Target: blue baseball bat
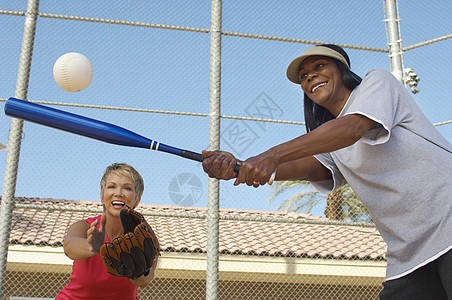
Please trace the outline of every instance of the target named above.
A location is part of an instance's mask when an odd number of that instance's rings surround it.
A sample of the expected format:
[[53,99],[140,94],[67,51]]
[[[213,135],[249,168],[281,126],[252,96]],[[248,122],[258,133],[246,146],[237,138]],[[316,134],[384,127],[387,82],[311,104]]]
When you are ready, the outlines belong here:
[[[202,154],[166,145],[150,139],[124,128],[113,124],[101,121],[75,114],[38,104],[10,97],[6,102],[4,111],[6,115],[64,131],[77,134],[86,137],[113,144],[125,146],[149,149],[169,153],[200,162],[204,160]],[[238,173],[240,165],[236,165],[235,170]]]

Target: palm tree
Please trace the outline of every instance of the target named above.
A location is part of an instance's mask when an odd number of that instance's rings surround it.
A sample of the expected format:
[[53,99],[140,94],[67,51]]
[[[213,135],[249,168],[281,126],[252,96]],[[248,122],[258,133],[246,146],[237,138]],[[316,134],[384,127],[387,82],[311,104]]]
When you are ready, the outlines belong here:
[[324,212],[326,217],[334,220],[350,222],[372,222],[369,213],[353,191],[350,186],[347,185],[339,188],[327,195],[321,193],[316,189],[307,181],[283,181],[274,183],[272,193],[269,197],[269,201],[272,202],[290,191],[297,190],[288,197],[284,199],[278,209],[285,212],[297,212],[310,213],[314,206],[326,200],[326,207]]

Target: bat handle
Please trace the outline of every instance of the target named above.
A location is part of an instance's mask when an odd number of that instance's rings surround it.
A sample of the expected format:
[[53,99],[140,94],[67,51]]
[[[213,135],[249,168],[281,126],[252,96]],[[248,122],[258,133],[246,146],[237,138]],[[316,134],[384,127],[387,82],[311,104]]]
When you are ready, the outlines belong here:
[[[204,156],[202,154],[194,152],[187,150],[182,150],[180,154],[180,156],[186,158],[197,161],[201,162],[204,160]],[[272,185],[274,181],[276,173],[276,172],[277,171],[273,172],[268,182],[269,185]],[[240,165],[238,164],[234,167],[234,171],[238,174],[240,169]]]
[[[197,161],[201,162],[204,160],[204,156],[202,154],[194,152],[187,150],[182,150],[180,154],[180,156],[186,158]],[[234,169],[235,172],[238,173],[241,165],[237,164]]]
[[199,153],[197,153],[187,150],[182,150],[180,154],[182,157],[197,161],[202,162],[204,159],[203,155]]

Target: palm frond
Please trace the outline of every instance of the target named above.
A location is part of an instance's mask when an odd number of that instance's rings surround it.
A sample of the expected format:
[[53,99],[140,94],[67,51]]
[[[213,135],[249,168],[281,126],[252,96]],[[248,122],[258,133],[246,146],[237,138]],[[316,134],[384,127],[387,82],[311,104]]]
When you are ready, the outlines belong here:
[[[281,205],[279,205],[278,210],[286,212],[291,212],[310,213],[315,206],[324,201],[325,203],[330,202],[331,205],[339,206],[339,208],[343,211],[335,217],[339,218],[341,221],[350,222],[372,222],[371,218],[367,209],[358,198],[349,185],[342,186],[328,195],[323,194],[313,187],[311,183],[307,181],[281,181],[275,183],[269,196],[268,200],[270,203],[275,201],[279,198],[284,197],[281,201]],[[283,195],[290,192],[294,192],[288,196]],[[327,198],[331,200],[326,201]],[[328,205],[326,211],[328,210]]]

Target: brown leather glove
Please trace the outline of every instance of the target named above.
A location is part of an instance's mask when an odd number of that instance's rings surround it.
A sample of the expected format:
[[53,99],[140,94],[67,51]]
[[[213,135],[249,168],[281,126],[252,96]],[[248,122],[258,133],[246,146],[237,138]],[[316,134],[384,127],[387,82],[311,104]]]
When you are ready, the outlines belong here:
[[120,212],[121,221],[124,231],[123,236],[115,238],[111,243],[105,243],[101,246],[100,251],[101,256],[108,273],[117,276],[126,277],[130,279],[135,279],[143,275],[147,275],[151,267],[153,259],[160,254],[159,242],[155,234],[150,226],[141,214],[128,206]]

